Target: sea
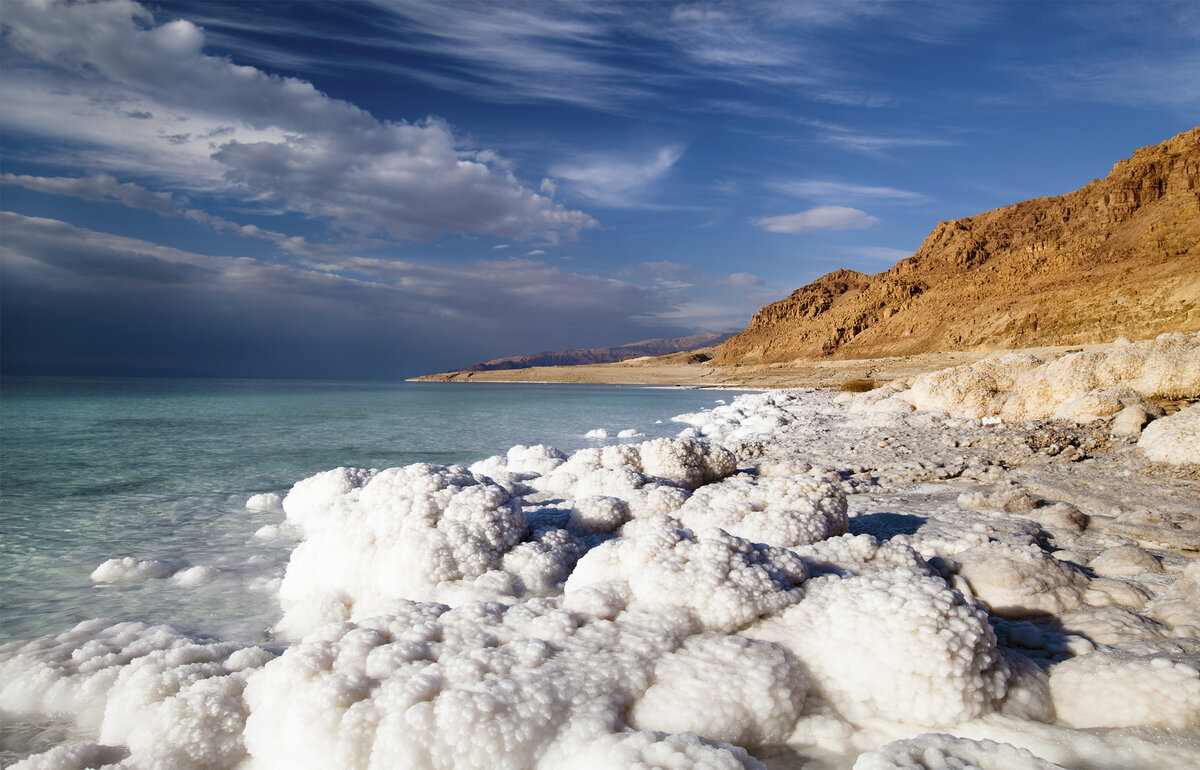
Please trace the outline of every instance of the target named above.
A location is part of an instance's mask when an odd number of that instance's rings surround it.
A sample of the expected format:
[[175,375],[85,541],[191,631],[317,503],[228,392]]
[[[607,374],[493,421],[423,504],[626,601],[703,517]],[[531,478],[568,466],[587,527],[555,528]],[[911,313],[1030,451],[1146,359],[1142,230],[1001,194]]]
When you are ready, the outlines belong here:
[[[414,463],[468,464],[518,445],[548,444],[568,452],[588,446],[674,435],[684,426],[670,422],[671,415],[702,410],[733,399],[735,390],[517,383],[396,383],[324,381],[42,377],[0,377],[0,643],[61,632],[84,620],[98,618],[168,624],[187,633],[252,644],[266,643],[279,612],[275,590],[295,541],[273,532],[284,519],[279,511],[246,510],[247,498],[264,492],[285,495],[294,482],[339,466],[383,468]],[[127,557],[160,562],[176,577],[193,567],[205,567],[202,581],[168,578],[94,582],[91,573],[106,560]],[[597,428],[611,435],[630,428],[643,435],[627,439],[585,437]]]

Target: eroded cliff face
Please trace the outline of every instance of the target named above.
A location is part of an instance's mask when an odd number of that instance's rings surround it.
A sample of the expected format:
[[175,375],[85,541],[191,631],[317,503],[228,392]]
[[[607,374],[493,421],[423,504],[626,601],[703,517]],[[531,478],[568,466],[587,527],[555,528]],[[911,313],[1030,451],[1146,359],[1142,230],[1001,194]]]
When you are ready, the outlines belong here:
[[843,269],[827,275],[757,312],[748,328],[721,345],[716,362],[723,364],[767,363],[816,358],[866,358],[971,348],[1001,348],[1098,342],[1120,337],[1145,338],[1167,331],[1200,331],[1200,131],[1199,127],[1156,146],[1143,148],[1116,164],[1109,175],[1070,194],[1027,201],[971,217],[939,223],[915,254],[882,273],[870,276]]

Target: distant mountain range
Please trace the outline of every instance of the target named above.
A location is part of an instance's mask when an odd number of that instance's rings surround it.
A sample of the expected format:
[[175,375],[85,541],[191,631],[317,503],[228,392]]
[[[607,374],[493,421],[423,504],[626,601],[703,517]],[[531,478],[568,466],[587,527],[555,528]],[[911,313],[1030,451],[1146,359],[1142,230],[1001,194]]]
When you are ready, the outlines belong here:
[[611,347],[552,351],[501,358],[479,363],[461,370],[465,372],[512,369],[547,366],[570,366],[586,364],[611,363],[631,358],[646,356],[656,356],[718,345],[733,336],[733,332],[720,333],[704,333],[674,338],[657,338]]
[[1069,194],[1036,199],[938,225],[915,253],[881,274],[869,275],[847,270],[830,273],[757,312],[748,328],[721,345],[714,364],[759,364],[828,358],[859,359],[957,350],[1081,344],[1110,341],[1116,337],[1145,338],[1167,331],[1200,331],[1200,127],[1160,144],[1136,150],[1132,158],[1118,162],[1109,175]]

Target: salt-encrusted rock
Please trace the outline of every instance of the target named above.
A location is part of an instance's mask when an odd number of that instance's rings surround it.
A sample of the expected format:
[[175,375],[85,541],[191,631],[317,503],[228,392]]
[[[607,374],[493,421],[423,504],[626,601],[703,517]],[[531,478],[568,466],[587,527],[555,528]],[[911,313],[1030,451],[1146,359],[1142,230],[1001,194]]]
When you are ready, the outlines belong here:
[[[464,467],[418,464],[373,473],[340,468],[296,484],[283,503],[289,517],[304,529],[304,541],[293,551],[279,594],[285,614],[279,628],[296,637],[323,623],[359,617],[386,610],[392,600],[409,598],[457,601],[521,594],[529,582],[543,582],[526,573],[524,582],[502,568],[502,559],[530,532],[519,501],[485,477],[472,475]],[[560,562],[573,562],[578,553],[573,547],[560,554]],[[553,574],[565,574],[570,565],[545,563]]]
[[[1153,727],[1167,729],[1195,729],[1200,727],[1200,640],[1179,640],[1160,648],[1145,643],[1128,651],[1120,649],[1103,649],[1059,663],[1051,670],[1050,685],[1058,721],[1068,726],[1082,728],[1105,727]],[[1179,642],[1196,641],[1190,648],[1180,649]]]
[[282,497],[275,493],[260,493],[252,496],[246,501],[245,508],[248,510],[273,512],[278,511],[282,511]]
[[813,578],[805,586],[805,596],[799,603],[744,630],[742,635],[774,641],[788,648],[812,676],[815,692],[834,706],[846,719],[860,723],[883,719],[928,726],[949,725],[990,712],[1004,696],[1009,670],[996,650],[995,639],[985,612],[964,600],[961,594],[948,588],[943,579],[904,568],[858,576]]
[[711,634],[701,634],[687,639],[679,649],[660,657],[654,669],[654,682],[630,709],[628,719],[634,729],[674,732],[694,731],[709,738],[743,746],[786,741],[801,711],[808,680],[793,656],[782,646],[759,640]]
[[598,586],[614,594],[625,608],[637,610],[686,609],[708,630],[731,632],[798,601],[804,590],[799,586],[809,575],[802,560],[790,550],[754,543],[713,528],[695,534],[667,516],[636,520],[624,526],[621,538],[602,543],[580,559],[564,587],[568,600],[576,593]]
[[[631,731],[625,724],[626,707],[648,693],[647,718],[656,717],[674,693],[711,692],[716,679],[700,663],[744,651],[739,674],[747,680],[741,691],[733,681],[712,702],[728,716],[738,716],[741,736],[784,734],[792,695],[802,699],[794,664],[766,643],[743,645],[720,638],[697,641],[669,660],[695,629],[683,612],[633,613],[618,622],[597,619],[561,608],[559,600],[530,600],[513,606],[475,602],[451,610],[443,605],[399,602],[394,614],[352,623],[331,624],[311,634],[250,680],[245,696],[252,709],[245,731],[249,768],[308,767],[366,768],[441,767],[516,770],[540,766],[629,766],[738,768],[761,766],[739,749],[696,734],[713,726],[713,714],[686,702],[672,716],[682,735]],[[752,701],[761,697],[771,698],[781,711]]]
[[1061,766],[1044,760],[1025,749],[1008,744],[987,740],[974,740],[942,734],[928,733],[913,738],[896,741],[859,756],[852,770],[944,770],[948,768],[970,768],[978,770],[1061,770]]
[[1183,574],[1179,576],[1168,590],[1153,601],[1148,608],[1153,618],[1176,628],[1176,635],[1181,635],[1181,627],[1187,629],[1187,635],[1200,637],[1200,559],[1192,559],[1185,568]]
[[1146,427],[1138,441],[1138,447],[1150,460],[1178,465],[1200,465],[1200,404],[1194,404],[1168,417],[1157,420]]
[[987,604],[993,614],[1006,618],[1016,618],[1059,613],[1079,607],[1089,584],[1086,576],[1069,565],[1055,559],[1035,545],[1015,546],[1000,542],[988,542],[958,554],[954,557],[962,563],[958,574],[966,579],[975,595]]
[[1088,566],[1095,574],[1113,577],[1132,577],[1147,573],[1158,573],[1164,571],[1157,558],[1143,549],[1133,546],[1116,546],[1103,551],[1088,562]]
[[596,495],[578,498],[574,501],[569,518],[569,526],[583,534],[607,533],[616,530],[629,519],[628,504],[618,497]]
[[999,485],[992,493],[977,492],[964,492],[957,497],[957,505],[964,510],[991,510],[1009,512],[1030,512],[1038,505],[1039,500],[1019,486],[1010,482]]
[[108,559],[97,567],[90,575],[91,581],[100,583],[121,582],[164,579],[172,576],[176,570],[170,565],[160,560],[154,559],[140,559],[133,557],[118,558]]
[[744,474],[699,488],[674,514],[687,527],[697,531],[715,526],[731,534],[757,542],[776,546],[791,547],[812,543],[845,533],[847,529],[846,498],[841,488],[827,480],[811,476],[750,478]]
[[1129,610],[1118,607],[1110,606],[1095,608],[1085,608],[1060,615],[1056,624],[1064,632],[1082,636],[1096,643],[1111,645],[1135,640],[1146,641],[1161,639],[1170,635],[1170,629],[1159,623]]
[[258,647],[196,641],[168,627],[89,620],[61,634],[0,646],[0,700],[7,718],[61,719],[65,714],[74,718],[77,728],[96,736],[98,745],[76,747],[44,755],[28,767],[66,767],[75,759],[95,760],[132,752],[136,767],[234,767],[245,758],[242,732],[247,714],[242,691],[249,676],[275,656]]
[[1054,410],[1053,417],[1080,423],[1096,422],[1111,417],[1131,408],[1139,410],[1145,415],[1162,416],[1164,410],[1148,401],[1129,386],[1095,388],[1082,395],[1076,396],[1061,403]]
[[1141,433],[1143,429],[1153,418],[1150,412],[1140,405],[1130,405],[1121,410],[1113,419],[1111,427],[1111,433],[1116,436],[1135,436]]

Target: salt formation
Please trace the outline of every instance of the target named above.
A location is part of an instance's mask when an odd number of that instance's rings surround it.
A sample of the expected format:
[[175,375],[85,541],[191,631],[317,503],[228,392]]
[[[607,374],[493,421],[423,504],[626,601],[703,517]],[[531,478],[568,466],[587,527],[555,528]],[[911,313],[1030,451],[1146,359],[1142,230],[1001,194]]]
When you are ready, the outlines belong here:
[[[467,467],[420,464],[384,470],[340,468],[300,481],[282,501],[255,495],[246,507],[266,514],[280,505],[287,518],[263,529],[298,537],[279,587],[278,650],[197,639],[166,628],[92,621],[60,635],[0,646],[0,716],[37,727],[70,718],[70,733],[61,746],[17,749],[18,767],[345,768],[762,767],[752,754],[837,768],[1145,768],[1200,766],[1200,484],[1185,464],[1195,451],[1196,406],[1165,417],[1149,399],[1200,396],[1200,335],[1169,335],[1045,362],[1024,354],[998,357],[861,393],[752,393],[677,420],[687,426],[678,438],[589,446],[570,455],[548,446],[520,446]],[[119,591],[199,585],[231,568],[180,567],[131,558],[101,564],[94,579],[128,581]]]
[[343,468],[320,474],[297,484],[282,503],[289,519],[303,529],[305,539],[293,553],[279,593],[285,614],[279,627],[295,635],[327,622],[365,616],[386,609],[391,600],[404,598],[433,599],[453,593],[456,582],[472,583],[499,596],[522,593],[517,576],[504,571],[503,559],[530,532],[519,502],[498,486],[457,466],[445,467],[421,464],[377,472]]
[[282,510],[282,499],[280,495],[273,493],[261,493],[250,496],[244,507],[248,510],[257,511],[278,511]]
[[251,711],[245,730],[251,768],[300,767],[378,768],[401,767],[512,768],[571,766],[637,766],[637,759],[664,768],[731,768],[756,765],[739,749],[690,734],[676,735],[620,729],[625,708],[645,694],[647,701],[632,710],[646,731],[675,724],[711,726],[712,714],[695,714],[696,723],[681,715],[658,713],[670,687],[711,692],[716,684],[697,665],[722,654],[730,666],[733,649],[747,654],[738,657],[744,690],[756,701],[787,702],[782,715],[770,708],[742,712],[738,738],[787,735],[791,692],[798,702],[803,696],[803,682],[783,652],[765,643],[729,646],[725,637],[701,638],[680,646],[695,627],[679,613],[640,614],[615,623],[561,607],[561,600],[535,600],[511,606],[475,602],[452,610],[440,604],[399,603],[394,614],[359,622],[329,625],[312,634],[268,666],[249,684],[245,696]]
[[1014,420],[1057,418],[1084,422],[1109,418],[1133,406],[1150,416],[1161,415],[1161,410],[1145,400],[1149,398],[1184,398],[1200,393],[1200,334],[1171,333],[1143,342],[1110,347],[1102,351],[1070,353],[1046,363],[1027,353],[1013,353],[916,377],[910,387],[893,395],[920,409],[940,411],[953,417],[982,418],[997,415]]
[[810,477],[787,478],[771,477],[756,479],[746,476],[735,476],[700,488],[683,504],[675,514],[684,525],[694,530],[718,526],[730,534],[767,544],[788,547],[812,543],[845,533],[847,524],[845,495],[841,489],[827,480]]
[[927,734],[911,739],[896,741],[859,757],[852,770],[941,770],[945,768],[976,768],[980,770],[1054,770],[1061,767],[1037,757],[1030,752],[1005,743],[986,740],[976,741],[943,734]]
[[137,767],[233,767],[246,757],[242,736],[247,710],[241,696],[248,677],[274,656],[261,648],[194,641],[166,627],[131,623],[111,624],[99,620],[82,623],[66,633],[29,642],[0,646],[0,698],[6,718],[71,714],[79,727],[96,735],[98,745],[80,745],[58,752],[59,768],[74,759],[87,763],[74,766],[89,767],[115,759],[121,745],[134,755]]
[[1152,460],[1178,465],[1200,465],[1200,403],[1184,409],[1169,417],[1154,422],[1143,431],[1138,443],[1139,448]]
[[154,559],[138,559],[134,557],[124,557],[108,559],[97,567],[90,575],[92,581],[100,583],[161,579],[172,576],[176,570],[170,565],[162,561]]
[[814,677],[817,691],[851,722],[868,723],[888,718],[928,726],[947,726],[991,711],[1005,694],[1008,671],[996,649],[995,638],[982,611],[968,604],[939,578],[907,569],[841,578],[832,576],[810,580],[803,601],[745,631],[748,636],[773,640],[789,649]]
[[1068,726],[1085,728],[1106,727],[1149,727],[1182,730],[1200,728],[1200,640],[1192,639],[1163,644],[1150,643],[1122,645],[1080,656],[1057,665],[1051,674],[1050,684],[1059,721]]

